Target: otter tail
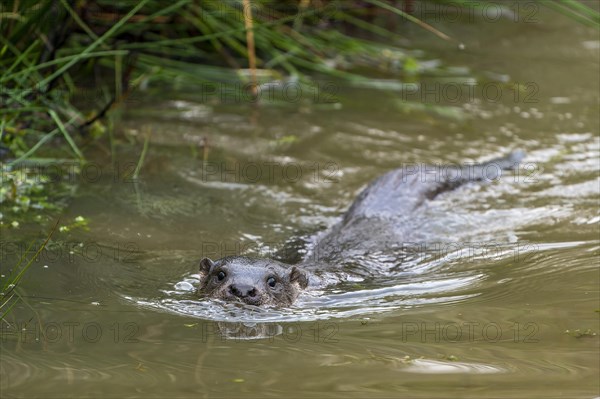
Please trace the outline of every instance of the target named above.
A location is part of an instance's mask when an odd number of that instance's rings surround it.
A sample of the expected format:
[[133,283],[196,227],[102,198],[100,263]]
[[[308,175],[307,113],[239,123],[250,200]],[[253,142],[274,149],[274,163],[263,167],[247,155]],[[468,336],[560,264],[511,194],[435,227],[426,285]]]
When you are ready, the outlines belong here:
[[499,179],[502,175],[502,171],[517,169],[525,156],[524,150],[515,150],[506,156],[497,158],[481,163],[457,168],[455,174],[449,173],[441,179],[438,183],[425,193],[425,197],[430,200],[433,199],[438,195],[444,192],[453,190],[469,182],[486,181],[494,181]]
[[[501,175],[503,170],[513,170],[518,168],[526,153],[522,150],[515,150],[506,156],[493,159],[484,163],[478,164],[472,166],[472,172],[466,174],[467,181],[494,180],[498,179]],[[469,169],[469,167],[466,167],[462,170]]]
[[373,217],[388,218],[393,215],[399,216],[404,214],[408,214],[421,205],[426,200],[432,200],[441,193],[453,190],[469,182],[488,181],[499,180],[504,170],[516,169],[526,154],[519,150],[511,153],[504,157],[493,159],[483,163],[437,169],[431,179],[428,171],[422,172],[415,165],[407,166],[391,171],[373,181],[360,193],[344,216],[344,223],[357,218],[369,218]]

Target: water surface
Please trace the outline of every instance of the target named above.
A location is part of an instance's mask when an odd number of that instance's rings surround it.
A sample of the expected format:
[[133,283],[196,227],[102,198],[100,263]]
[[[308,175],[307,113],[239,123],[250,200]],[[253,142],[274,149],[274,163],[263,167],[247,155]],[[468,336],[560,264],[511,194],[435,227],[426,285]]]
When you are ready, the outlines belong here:
[[[463,82],[521,82],[525,90],[517,97],[507,83],[498,102],[476,90],[475,96],[453,103],[442,95],[438,102],[455,106],[464,117],[406,110],[398,100],[418,100],[413,95],[340,86],[340,104],[287,104],[255,108],[247,103],[204,101],[193,89],[145,96],[129,107],[117,128],[140,145],[119,144],[117,164],[96,181],[83,180],[63,219],[83,215],[90,220],[90,231],[75,231],[31,268],[21,286],[27,300],[15,307],[3,328],[1,348],[2,395],[14,397],[280,397],[479,397],[594,397],[599,395],[599,210],[599,56],[597,32],[547,13],[543,23],[514,24],[509,21],[446,24],[445,29],[467,46],[463,51],[416,31],[407,36],[410,44],[458,72],[450,76],[425,79],[429,85]],[[366,183],[387,171],[403,165],[463,164],[493,158],[517,147],[529,154],[521,167],[488,184],[467,185],[436,199],[424,209],[409,256],[401,262],[391,253],[375,253],[349,260],[349,266],[331,277],[338,283],[304,294],[291,309],[250,309],[196,298],[197,262],[203,256],[217,257],[238,253],[299,261],[318,234],[334,224]],[[149,153],[139,182],[122,179],[139,156],[143,134],[151,132]],[[92,156],[106,164],[106,154],[99,150]],[[206,160],[201,144],[209,142]]]

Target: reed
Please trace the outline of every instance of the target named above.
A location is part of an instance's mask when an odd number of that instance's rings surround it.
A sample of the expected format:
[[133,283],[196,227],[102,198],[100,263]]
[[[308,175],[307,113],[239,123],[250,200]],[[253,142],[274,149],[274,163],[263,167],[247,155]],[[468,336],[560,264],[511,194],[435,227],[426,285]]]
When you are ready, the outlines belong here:
[[[238,81],[248,85],[254,96],[264,80],[291,74],[300,82],[309,83],[318,75],[343,80],[366,87],[378,87],[378,80],[372,77],[388,74],[401,81],[414,79],[415,58],[395,44],[402,35],[402,29],[387,29],[389,19],[405,20],[422,28],[425,35],[432,33],[443,40],[453,41],[452,37],[412,15],[397,5],[403,2],[312,0],[213,0],[209,1],[179,0],[172,3],[154,0],[89,0],[84,2],[72,0],[11,0],[0,3],[0,157],[10,169],[52,153],[57,158],[86,161],[82,147],[107,115],[125,101],[133,89],[149,83],[164,84],[184,80],[189,85]],[[548,7],[583,24],[599,28],[600,18],[597,11],[577,0],[548,1],[538,0],[540,5]],[[94,104],[83,106],[76,100],[83,87],[93,91]],[[452,4],[468,7],[484,7],[486,1],[452,0]],[[395,69],[390,73],[386,53],[395,55]],[[49,148],[58,138],[67,151]],[[441,4],[450,0],[436,0]]]

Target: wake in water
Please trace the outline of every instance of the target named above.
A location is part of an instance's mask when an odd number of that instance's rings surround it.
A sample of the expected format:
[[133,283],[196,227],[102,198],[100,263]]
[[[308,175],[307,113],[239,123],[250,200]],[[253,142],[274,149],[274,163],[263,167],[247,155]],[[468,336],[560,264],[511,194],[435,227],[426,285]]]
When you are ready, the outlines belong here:
[[[421,209],[411,221],[411,228],[420,232],[413,241],[400,244],[402,251],[397,251],[390,245],[390,251],[365,251],[362,247],[355,256],[341,260],[343,266],[336,270],[313,270],[325,283],[317,289],[302,293],[295,305],[288,308],[262,308],[210,299],[198,299],[196,293],[199,282],[198,275],[191,275],[169,287],[160,286],[161,296],[157,298],[140,298],[133,295],[123,295],[140,305],[164,311],[232,325],[246,324],[252,327],[255,336],[260,337],[258,325],[360,317],[407,308],[463,302],[479,296],[490,287],[503,282],[493,280],[494,271],[502,267],[515,265],[534,253],[556,248],[583,245],[579,242],[539,245],[522,238],[520,231],[528,225],[552,225],[556,219],[566,219],[575,217],[570,206],[549,205],[546,199],[541,206],[536,204],[535,198],[568,194],[547,188],[549,183],[555,183],[556,175],[546,173],[540,168],[535,180],[527,184],[513,176],[486,185],[470,184],[438,196]],[[583,177],[593,176],[578,185],[587,197],[597,195],[597,188],[588,190],[597,180],[588,168],[580,168]],[[545,150],[531,153],[532,162],[547,162],[554,152]],[[593,141],[587,154],[591,157],[597,152],[597,141]],[[533,200],[524,196],[525,187],[529,193],[534,192]],[[583,165],[593,167],[592,163],[578,159]],[[583,222],[592,224],[595,220],[593,216]],[[306,244],[305,252],[310,252],[310,243]],[[561,169],[562,163],[558,162],[555,167]],[[165,257],[157,256],[164,263]]]

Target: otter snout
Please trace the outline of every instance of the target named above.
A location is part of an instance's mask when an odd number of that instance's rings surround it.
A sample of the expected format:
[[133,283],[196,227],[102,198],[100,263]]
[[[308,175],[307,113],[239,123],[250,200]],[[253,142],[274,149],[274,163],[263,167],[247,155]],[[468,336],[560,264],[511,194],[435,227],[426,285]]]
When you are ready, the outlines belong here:
[[255,287],[250,285],[242,284],[232,284],[229,288],[230,291],[233,295],[242,299],[247,298],[255,298],[257,295],[257,291]]

